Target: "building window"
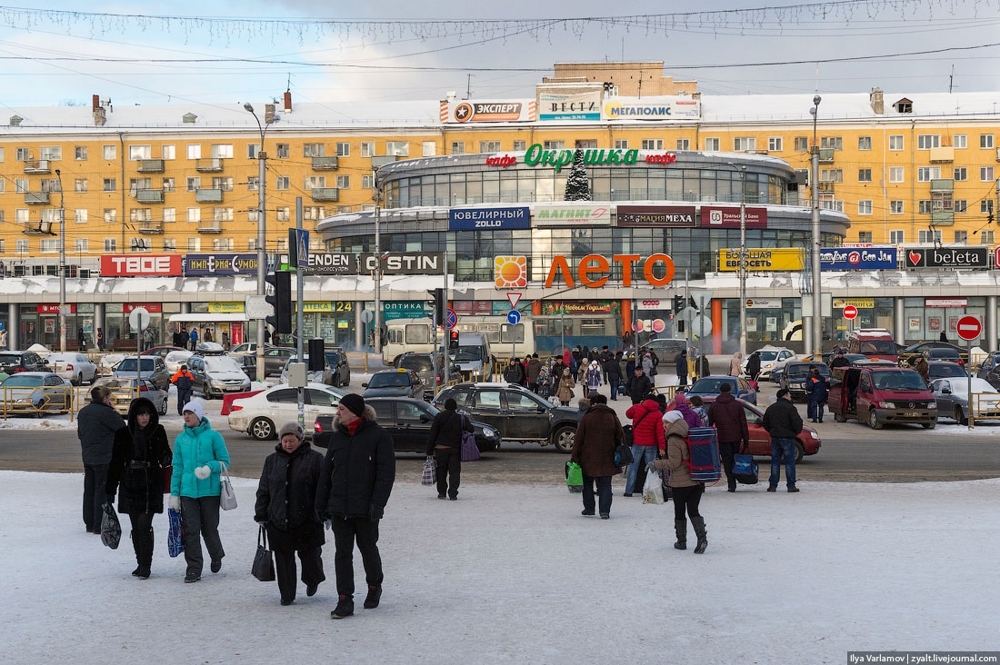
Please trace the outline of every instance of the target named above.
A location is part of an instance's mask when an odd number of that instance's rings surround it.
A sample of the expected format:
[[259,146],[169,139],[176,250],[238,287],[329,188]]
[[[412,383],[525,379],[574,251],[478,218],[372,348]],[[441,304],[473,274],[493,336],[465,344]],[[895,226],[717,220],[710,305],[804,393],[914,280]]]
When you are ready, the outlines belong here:
[[808,151],[809,148],[808,143],[808,137],[794,137],[794,151],[801,152]]
[[74,180],[74,192],[81,193],[87,192],[88,183],[86,178],[80,178]]
[[756,150],[756,141],[755,137],[734,137],[734,151],[740,152],[741,151],[749,151]]
[[58,239],[41,239],[40,244],[40,251],[43,253],[55,253],[59,251],[60,244]]
[[558,150],[565,149],[565,141],[543,141],[543,149],[548,150]]
[[233,156],[233,144],[216,144],[211,146],[211,157],[214,159],[231,159]]
[[190,252],[196,252],[200,251],[200,238],[196,237],[188,238],[187,243],[187,250]]
[[935,179],[940,179],[941,175],[940,167],[918,167],[917,182],[928,182]]
[[513,143],[513,151],[526,151],[527,145],[526,141],[522,140],[515,140]]
[[994,136],[991,134],[980,134],[980,148],[985,149],[992,149],[994,146]]
[[74,159],[78,161],[87,161],[87,146],[76,146],[74,149]]
[[234,244],[232,238],[220,238],[218,239],[214,239],[212,245],[213,250],[218,251],[232,251]]
[[306,191],[310,191],[314,188],[325,188],[325,176],[306,176],[304,180],[304,188]]
[[134,161],[148,159],[150,159],[151,153],[151,145],[133,145],[129,147],[129,160]]
[[873,243],[873,236],[872,232],[865,232],[863,231],[858,233],[858,241],[861,243]]
[[276,190],[285,191],[289,189],[290,183],[289,176],[277,176],[276,181]]
[[187,222],[200,222],[201,218],[201,209],[196,207],[187,208]]
[[362,142],[360,145],[361,157],[369,158],[375,156],[375,142]]
[[453,141],[451,144],[451,154],[455,155],[460,154],[465,154],[465,142]]
[[967,167],[958,167],[954,169],[954,181],[967,181]]
[[102,155],[105,160],[115,160],[117,152],[117,146],[113,145],[103,145],[102,148]]
[[201,148],[200,144],[187,144],[186,149],[187,159],[192,160],[201,158]]
[[641,139],[641,150],[663,150],[663,139]]
[[29,161],[31,158],[31,154],[29,149],[25,147],[20,147],[15,150],[16,160],[19,161]]
[[904,200],[890,200],[890,214],[904,214]]
[[858,215],[873,215],[873,200],[858,200]]
[[248,191],[257,191],[259,188],[259,176],[249,176],[247,184]]
[[992,182],[994,179],[994,167],[990,166],[980,167],[980,180],[984,182]]
[[186,190],[189,192],[193,192],[200,189],[200,177],[196,176],[190,176],[186,178]]
[[954,148],[959,149],[967,149],[967,135],[961,134],[953,137]]
[[362,175],[362,189],[370,189],[374,188],[374,175]]
[[29,252],[29,241],[26,239],[18,239],[15,243],[15,251],[19,254],[23,254]]
[[258,159],[259,149],[260,148],[259,144],[254,144],[252,143],[247,145],[247,158],[252,159]]
[[990,230],[988,231],[981,231],[979,234],[980,244],[987,245],[994,245],[994,231]]
[[117,247],[115,238],[105,238],[103,244],[105,253],[113,252],[117,251],[116,248]]
[[165,160],[172,160],[176,159],[175,154],[176,154],[175,145],[163,145],[161,151],[161,158]]
[[305,206],[303,209],[303,220],[317,221],[323,219],[326,215],[324,206]]
[[720,151],[720,139],[716,137],[707,137],[705,140],[705,151]]
[[858,182],[872,182],[872,169],[859,169],[858,178]]
[[900,151],[904,150],[904,135],[889,135],[889,151]]
[[940,135],[918,135],[917,140],[917,146],[918,150],[928,150],[932,148],[940,147]]
[[922,244],[928,244],[932,243],[939,244],[942,240],[942,233],[939,229],[934,231],[920,230],[918,236],[918,242]]
[[234,217],[234,212],[233,208],[229,207],[227,208],[213,208],[213,221],[219,222],[228,221],[232,221]]
[[614,142],[615,149],[621,149],[623,150],[628,149],[628,139],[616,139]]
[[88,211],[86,208],[74,209],[74,221],[77,223],[87,223],[88,219]]
[[73,251],[76,253],[84,253],[88,252],[88,238],[75,238],[74,241],[74,247]]
[[931,200],[918,200],[918,214],[930,214],[933,209],[933,205]]
[[350,143],[344,142],[337,142],[336,145],[336,153],[338,157],[350,157]]
[[897,245],[901,245],[905,243],[905,232],[902,230],[894,230],[890,232],[890,244]]
[[336,181],[336,185],[338,189],[349,189],[350,185],[350,176],[346,175],[341,176],[337,176]]
[[112,178],[104,178],[103,181],[103,192],[116,192],[116,179]]
[[843,169],[821,169],[820,182],[833,182],[831,183],[843,182]]
[[117,209],[103,209],[103,218],[106,223],[115,223],[117,216]]
[[29,220],[29,210],[25,208],[23,209],[15,209],[15,221],[19,223],[27,223]]
[[433,156],[437,156],[437,146],[436,142],[432,141],[424,141],[421,145],[421,154],[426,157]]
[[386,142],[386,154],[390,156],[409,156],[409,142]]
[[783,150],[783,141],[782,137],[770,137],[768,140],[768,152],[779,152]]
[[233,177],[212,177],[212,189],[220,189],[223,191],[233,191]]
[[163,218],[164,223],[171,223],[176,221],[176,208],[163,208],[162,212]]
[[824,148],[836,150],[842,150],[843,148],[842,137],[821,137],[821,148]]
[[993,199],[988,199],[980,201],[980,213],[984,214],[988,214],[994,212]]
[[479,148],[479,152],[483,154],[501,152],[501,141],[480,141]]
[[303,145],[303,156],[307,158],[320,157],[324,156],[325,150],[325,145],[321,143],[307,143]]
[[140,253],[151,252],[152,249],[150,240],[145,238],[132,238],[130,241],[130,248],[131,252]]
[[954,242],[957,244],[966,244],[968,241],[968,232],[963,230],[956,230],[954,233]]
[[868,136],[861,136],[858,140],[858,151],[868,151],[872,150],[872,137]]
[[681,139],[676,139],[676,150],[681,151],[685,151],[690,150],[690,139],[685,138]]
[[162,190],[165,192],[175,192],[175,182],[174,178],[162,178]]
[[889,172],[889,180],[890,184],[897,184],[905,182],[905,167],[890,167]]
[[25,193],[29,192],[30,182],[27,178],[15,178],[15,192],[19,194]]
[[954,200],[954,211],[957,213],[963,213],[967,212],[967,200]]
[[277,158],[288,158],[290,154],[290,148],[289,144],[278,143],[276,146],[276,154]]
[[577,149],[594,149],[598,148],[596,139],[582,139],[580,140],[576,140],[574,146]]
[[276,208],[276,217],[277,221],[286,222],[290,221],[290,208],[286,206]]
[[176,239],[164,239],[162,245],[162,251],[176,251]]

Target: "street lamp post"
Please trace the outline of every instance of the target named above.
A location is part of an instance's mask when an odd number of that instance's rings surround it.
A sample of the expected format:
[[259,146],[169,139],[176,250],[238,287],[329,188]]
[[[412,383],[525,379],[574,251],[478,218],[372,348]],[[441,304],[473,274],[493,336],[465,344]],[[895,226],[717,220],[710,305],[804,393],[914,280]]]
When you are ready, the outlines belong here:
[[[739,312],[740,316],[739,323],[740,330],[739,335],[739,352],[745,359],[747,351],[747,331],[746,318],[747,296],[746,291],[747,271],[746,260],[747,256],[746,243],[746,182],[747,166],[742,165],[739,172],[741,180],[740,209],[740,232],[739,267],[738,271],[739,279]],[[735,165],[731,161],[728,165],[735,169]]]
[[65,354],[67,345],[66,294],[66,284],[65,229],[65,220],[64,197],[61,178],[61,171],[57,168],[55,171],[59,188],[60,201],[59,210],[60,237],[59,250],[59,302],[60,352]]
[[817,125],[818,107],[822,98],[817,94],[813,99],[814,106],[810,109],[813,119],[813,142],[811,150],[811,169],[812,185],[811,189],[812,207],[812,251],[811,256],[813,277],[813,321],[812,325],[813,337],[813,359],[822,359],[822,324],[821,279],[820,270],[821,266],[820,255],[821,239],[818,185],[819,181],[819,149],[817,137]]
[[[266,243],[266,163],[267,157],[264,147],[266,132],[271,123],[276,122],[279,118],[275,116],[269,118],[265,114],[265,122],[262,124],[250,103],[244,103],[244,109],[252,115],[258,125],[261,140],[258,152],[258,206],[257,223],[258,227],[257,240],[257,295],[262,296],[266,295],[266,274],[267,266]],[[256,366],[257,380],[263,383],[266,377],[264,362],[265,319],[259,319],[257,323],[256,346]]]

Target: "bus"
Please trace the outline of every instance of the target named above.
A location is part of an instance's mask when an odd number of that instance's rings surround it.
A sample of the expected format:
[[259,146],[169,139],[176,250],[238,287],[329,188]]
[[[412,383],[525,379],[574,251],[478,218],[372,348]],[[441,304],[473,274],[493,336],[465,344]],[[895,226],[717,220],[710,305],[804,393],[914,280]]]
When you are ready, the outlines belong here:
[[[514,357],[522,358],[536,352],[533,331],[529,319],[523,319],[521,323],[512,326],[503,315],[460,315],[458,323],[452,332],[463,333],[481,333],[485,335],[495,357],[509,358],[513,352]],[[425,319],[396,319],[386,323],[386,342],[382,348],[383,363],[394,364],[397,357],[407,352],[429,353],[433,350],[431,322]],[[448,331],[438,330],[438,345],[443,344],[448,337]]]
[[564,349],[572,349],[576,347],[601,348],[607,345],[612,352],[622,349],[622,326],[620,318],[613,314],[583,316],[543,315],[530,317],[533,327],[536,350],[540,357],[561,355]]

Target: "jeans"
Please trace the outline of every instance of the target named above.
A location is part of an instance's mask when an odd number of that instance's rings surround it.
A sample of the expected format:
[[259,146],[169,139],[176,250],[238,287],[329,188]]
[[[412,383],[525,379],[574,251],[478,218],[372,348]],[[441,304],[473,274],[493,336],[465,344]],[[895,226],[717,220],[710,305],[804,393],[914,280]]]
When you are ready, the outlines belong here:
[[656,445],[641,445],[633,444],[631,449],[634,460],[632,464],[629,466],[626,485],[625,493],[629,494],[633,493],[637,474],[640,467],[644,468],[649,464],[655,461],[658,448]]
[[88,531],[99,533],[102,525],[103,511],[102,505],[107,500],[106,487],[106,482],[109,468],[109,464],[92,465],[88,464],[85,467],[85,483],[83,501],[83,518]]
[[225,555],[218,529],[220,514],[220,496],[212,496],[194,498],[181,496],[181,513],[184,538],[184,554],[187,566],[187,572],[201,576],[204,562],[201,543],[203,537],[212,561],[220,561]]
[[808,404],[807,414],[810,419],[814,421],[822,421],[825,402],[810,400]]
[[620,381],[616,379],[613,379],[609,381],[611,390],[610,397],[611,401],[615,401],[618,394],[619,389]]
[[594,484],[596,484],[598,499],[598,510],[601,515],[609,515],[612,502],[612,480],[611,476],[592,477],[583,475],[583,502],[584,510],[593,515],[595,509]]
[[378,520],[372,520],[366,516],[348,517],[336,514],[331,521],[335,544],[335,570],[337,591],[338,595],[352,596],[355,590],[353,556],[355,541],[361,554],[366,576],[366,583],[371,586],[381,586],[384,577],[380,555],[377,547],[378,535]]
[[449,447],[434,450],[434,457],[436,461],[436,477],[438,496],[444,496],[457,497],[461,473],[461,448]]
[[769,478],[769,487],[774,488],[778,485],[780,478],[781,459],[784,458],[786,474],[786,484],[788,488],[794,488],[796,483],[795,468],[795,460],[797,452],[795,439],[789,438],[771,438],[771,470]]

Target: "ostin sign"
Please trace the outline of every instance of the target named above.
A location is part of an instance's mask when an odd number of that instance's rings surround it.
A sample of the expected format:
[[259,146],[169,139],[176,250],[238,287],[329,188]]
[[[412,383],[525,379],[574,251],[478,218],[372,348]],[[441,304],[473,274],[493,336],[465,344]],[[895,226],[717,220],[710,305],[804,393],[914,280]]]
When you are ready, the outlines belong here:
[[[574,272],[581,285],[590,288],[601,288],[609,281],[612,264],[620,264],[622,276],[621,286],[631,288],[633,281],[633,271],[635,264],[643,259],[639,254],[613,255],[610,260],[605,256],[593,254],[582,257],[575,268],[571,267],[566,257],[561,255],[554,256],[553,260],[544,284],[546,288],[551,287],[557,275],[561,277],[567,287],[575,287]],[[650,255],[641,265],[643,279],[655,288],[668,285],[673,279],[675,274],[675,266],[670,256],[660,253]],[[659,263],[663,265],[662,276],[658,276],[656,268]]]

